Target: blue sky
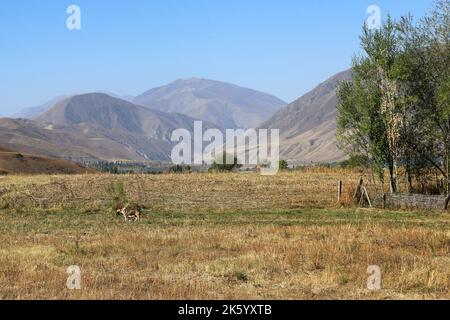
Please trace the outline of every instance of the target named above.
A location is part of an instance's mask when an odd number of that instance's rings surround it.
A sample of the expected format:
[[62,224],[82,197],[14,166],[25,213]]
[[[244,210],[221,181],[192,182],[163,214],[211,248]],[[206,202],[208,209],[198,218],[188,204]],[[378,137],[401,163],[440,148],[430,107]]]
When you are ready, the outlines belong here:
[[[180,78],[199,77],[229,82],[274,94],[289,102],[300,96],[328,77],[349,67],[353,55],[359,50],[358,35],[367,16],[367,6],[374,4],[380,6],[384,18],[389,13],[396,18],[410,11],[416,17],[423,16],[432,6],[432,0],[314,0],[82,0],[62,1],[48,0],[1,0],[0,8],[0,115],[9,115],[22,108],[41,104],[62,94],[103,90],[123,95],[134,95]],[[66,28],[67,6],[75,4],[81,8],[81,30],[70,31]]]

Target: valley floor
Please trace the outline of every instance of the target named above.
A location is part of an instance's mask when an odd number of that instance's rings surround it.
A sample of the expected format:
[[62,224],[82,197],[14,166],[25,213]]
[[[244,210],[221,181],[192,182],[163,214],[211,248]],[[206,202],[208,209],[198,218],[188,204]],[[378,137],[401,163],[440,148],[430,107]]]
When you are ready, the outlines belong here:
[[[175,193],[167,196],[168,207],[147,203],[143,220],[138,223],[126,223],[99,204],[93,208],[74,205],[67,201],[66,206],[48,195],[46,203],[39,205],[23,202],[19,205],[11,200],[22,193],[29,194],[38,202],[44,195],[39,193],[49,184],[65,181],[66,187],[83,176],[4,177],[0,181],[1,208],[0,213],[0,299],[449,299],[450,241],[450,213],[394,212],[375,210],[358,210],[351,208],[314,208],[304,200],[304,204],[286,200],[283,206],[276,196],[272,198],[273,208],[256,203],[253,208],[230,201],[224,192],[222,204],[215,211],[210,208],[211,202],[196,202],[192,196]],[[165,189],[164,178],[178,191],[177,181],[191,179],[190,189],[201,188],[204,193],[218,188],[234,190],[244,175],[179,175],[142,178],[152,185],[147,179],[153,179],[163,184],[155,193]],[[313,180],[315,174],[322,176],[324,186],[328,185],[323,173],[287,173],[271,180],[272,187],[282,184],[289,195],[289,181],[296,181],[296,188],[309,177]],[[381,290],[371,291],[367,289],[367,267],[376,264],[381,270]],[[81,268],[81,290],[68,290],[66,268],[74,264]],[[242,189],[249,188],[253,180],[261,181],[258,175],[250,175]],[[132,177],[98,176],[99,182],[103,179],[132,179]],[[258,183],[260,196],[272,189]],[[336,176],[329,174],[329,186],[333,186]],[[203,183],[210,179],[219,181],[218,185]],[[230,181],[226,188],[220,181]],[[269,203],[269,199],[263,199],[263,204]]]

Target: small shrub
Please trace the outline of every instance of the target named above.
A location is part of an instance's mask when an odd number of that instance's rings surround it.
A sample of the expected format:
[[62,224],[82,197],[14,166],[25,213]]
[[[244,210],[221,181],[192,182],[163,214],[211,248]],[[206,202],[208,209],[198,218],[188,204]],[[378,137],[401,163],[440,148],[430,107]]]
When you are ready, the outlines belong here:
[[287,170],[288,168],[288,162],[285,160],[280,160],[279,163],[279,169],[282,170]]
[[233,157],[233,163],[227,163],[227,159],[231,158],[231,156],[224,153],[224,154],[218,157],[218,160],[214,161],[211,165],[209,169],[209,172],[230,172],[236,169],[242,168],[242,164],[239,164],[238,161],[237,157]]
[[171,167],[169,171],[171,173],[188,173],[192,171],[191,166],[187,165],[176,165],[172,167]]
[[247,282],[249,279],[248,275],[243,272],[239,271],[237,273],[236,271],[234,275],[236,279],[237,280],[243,282]]
[[[278,163],[278,169],[281,170],[288,170],[289,168],[288,162],[285,160],[279,160]],[[261,169],[262,168],[270,168],[271,166],[271,165],[270,161],[266,160],[260,164]]]
[[127,203],[127,199],[124,185],[123,181],[118,181],[114,183],[112,183],[107,186],[106,191],[110,197],[110,201],[111,207],[113,210],[117,208],[120,204],[124,204]]

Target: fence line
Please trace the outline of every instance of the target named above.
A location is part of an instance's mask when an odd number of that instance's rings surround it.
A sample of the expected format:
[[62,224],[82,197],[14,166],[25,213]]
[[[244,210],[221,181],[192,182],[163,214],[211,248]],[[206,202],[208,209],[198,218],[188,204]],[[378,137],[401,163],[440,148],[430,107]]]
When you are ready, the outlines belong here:
[[383,207],[386,208],[414,209],[435,210],[446,210],[446,204],[447,196],[437,195],[408,194],[384,194],[383,201]]

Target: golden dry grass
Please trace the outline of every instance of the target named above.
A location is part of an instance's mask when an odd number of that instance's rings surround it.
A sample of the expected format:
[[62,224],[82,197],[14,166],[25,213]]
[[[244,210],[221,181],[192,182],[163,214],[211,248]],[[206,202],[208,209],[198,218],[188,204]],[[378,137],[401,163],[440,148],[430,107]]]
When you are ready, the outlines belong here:
[[[148,176],[143,177],[100,175],[74,176],[29,176],[1,177],[0,182],[0,269],[0,299],[328,299],[449,299],[450,241],[450,217],[448,213],[394,212],[336,207],[336,181],[343,178],[345,186],[354,186],[357,182],[359,173],[335,170],[319,170],[306,172],[284,173],[274,177],[264,177],[254,174],[205,174]],[[108,212],[105,188],[112,180],[124,180],[129,197],[145,203],[147,209],[142,223],[126,223]],[[77,264],[82,270],[82,290],[72,291],[66,288],[66,267]],[[382,290],[373,292],[366,289],[368,265],[379,265],[382,273]],[[353,190],[347,187],[346,192],[348,199]]]
[[178,174],[156,175],[118,175],[99,174],[64,176],[60,175],[20,176],[10,176],[0,177],[0,206],[11,208],[35,207],[50,208],[86,207],[100,208],[109,202],[110,198],[106,191],[108,185],[116,181],[123,181],[130,200],[138,202],[155,211],[172,212],[201,212],[269,211],[281,209],[296,209],[308,207],[325,208],[336,205],[337,183],[339,179],[343,179],[345,188],[344,201],[349,202],[360,174],[356,172],[340,170],[313,170],[302,172],[282,172],[275,176],[263,176],[253,173],[229,174]]

